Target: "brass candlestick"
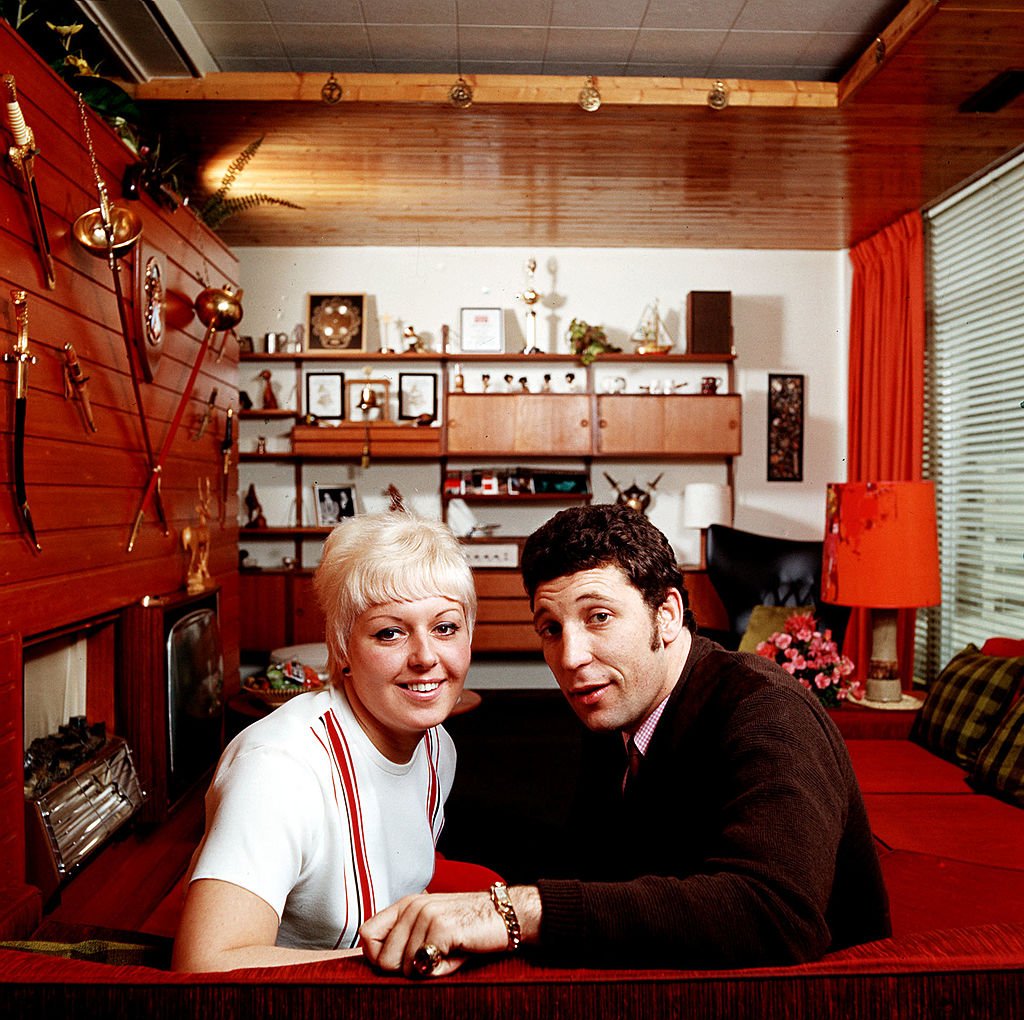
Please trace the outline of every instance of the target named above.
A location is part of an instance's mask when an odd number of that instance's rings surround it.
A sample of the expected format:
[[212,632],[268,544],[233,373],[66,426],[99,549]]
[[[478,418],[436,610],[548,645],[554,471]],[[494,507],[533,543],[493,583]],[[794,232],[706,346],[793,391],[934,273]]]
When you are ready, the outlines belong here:
[[539,302],[541,296],[534,286],[534,276],[536,269],[536,260],[532,257],[526,262],[527,276],[527,285],[517,297],[527,306],[526,317],[526,328],[527,340],[526,353],[538,353],[537,342],[537,314],[534,306]]

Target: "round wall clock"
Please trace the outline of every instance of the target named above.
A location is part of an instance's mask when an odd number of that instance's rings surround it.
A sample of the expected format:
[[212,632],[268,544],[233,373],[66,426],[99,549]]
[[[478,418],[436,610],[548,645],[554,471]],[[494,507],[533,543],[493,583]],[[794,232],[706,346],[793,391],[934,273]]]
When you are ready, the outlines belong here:
[[136,339],[141,366],[147,381],[152,381],[162,353],[165,333],[165,289],[162,265],[159,254],[140,252],[138,277],[136,291],[136,305],[140,327]]

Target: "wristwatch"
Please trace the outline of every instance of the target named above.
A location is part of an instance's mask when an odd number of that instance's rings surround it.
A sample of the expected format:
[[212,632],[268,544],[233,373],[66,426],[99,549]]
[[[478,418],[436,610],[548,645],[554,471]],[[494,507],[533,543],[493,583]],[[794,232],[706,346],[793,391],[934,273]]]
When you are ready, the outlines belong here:
[[498,881],[491,886],[490,891],[491,899],[495,909],[505,924],[508,937],[507,951],[511,952],[516,950],[519,946],[521,941],[521,934],[519,922],[505,882]]

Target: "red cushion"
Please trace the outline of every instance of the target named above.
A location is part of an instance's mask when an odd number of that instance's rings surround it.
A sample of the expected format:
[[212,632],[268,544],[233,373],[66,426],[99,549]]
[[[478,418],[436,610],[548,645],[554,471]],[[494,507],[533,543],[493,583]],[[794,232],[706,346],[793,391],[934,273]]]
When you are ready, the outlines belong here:
[[951,860],[928,854],[896,851],[881,855],[882,870],[889,895],[894,938],[935,929],[956,928],[997,923],[1013,918],[1024,917],[1024,872]]
[[864,798],[872,830],[878,839],[890,848],[934,855],[958,861],[1024,871],[1021,849],[1024,845],[1024,811],[991,797],[970,792],[963,794],[899,793],[865,794]]
[[991,637],[985,641],[981,649],[982,654],[997,657],[1015,657],[1024,656],[1024,639],[1015,639],[1004,637]]
[[862,793],[947,793],[960,794],[970,792],[966,782],[966,773],[958,766],[909,741],[884,739],[870,740],[849,740],[847,746]]
[[468,892],[489,890],[493,883],[501,880],[501,876],[487,867],[468,862],[449,860],[439,854],[436,856],[434,875],[427,888],[427,892],[436,893]]

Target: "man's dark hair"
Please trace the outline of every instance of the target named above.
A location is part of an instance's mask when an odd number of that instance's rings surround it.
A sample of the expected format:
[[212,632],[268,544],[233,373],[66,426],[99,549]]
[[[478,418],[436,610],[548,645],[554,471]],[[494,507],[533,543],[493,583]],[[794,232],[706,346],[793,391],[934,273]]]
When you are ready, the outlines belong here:
[[693,632],[697,627],[689,605],[688,594],[672,548],[665,536],[642,514],[625,505],[601,504],[569,508],[558,513],[539,528],[525,542],[520,569],[532,607],[536,589],[543,583],[582,571],[608,565],[617,566],[640,593],[644,603],[654,612],[663,602],[670,588],[676,588],[682,596],[685,625]]

